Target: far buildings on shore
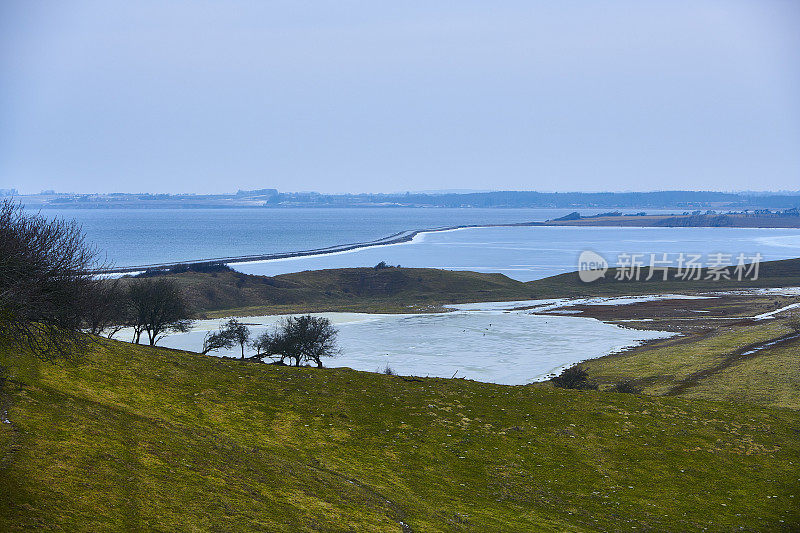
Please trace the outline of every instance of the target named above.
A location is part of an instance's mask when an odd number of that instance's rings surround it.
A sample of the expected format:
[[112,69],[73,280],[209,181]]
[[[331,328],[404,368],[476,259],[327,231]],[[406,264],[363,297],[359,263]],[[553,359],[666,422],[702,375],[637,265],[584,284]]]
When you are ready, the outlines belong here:
[[270,207],[413,207],[534,208],[635,209],[674,209],[691,212],[699,210],[744,211],[786,210],[800,207],[800,191],[781,193],[690,191],[619,192],[595,193],[547,193],[532,191],[457,192],[339,194],[326,194],[314,192],[281,192],[273,188],[242,190],[229,194],[164,194],[142,193],[63,193],[47,190],[37,194],[21,195],[14,188],[0,189],[0,196],[13,196],[30,208],[139,208],[144,207],[181,208]]

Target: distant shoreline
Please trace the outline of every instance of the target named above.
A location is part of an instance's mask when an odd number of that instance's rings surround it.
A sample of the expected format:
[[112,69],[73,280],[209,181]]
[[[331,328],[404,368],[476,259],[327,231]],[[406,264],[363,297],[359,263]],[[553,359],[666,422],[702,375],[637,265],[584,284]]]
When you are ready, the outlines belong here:
[[60,193],[50,190],[36,194],[20,195],[15,189],[0,189],[0,195],[15,197],[32,209],[49,208],[69,209],[114,208],[229,208],[242,207],[275,208],[305,207],[310,208],[350,208],[361,207],[384,208],[535,208],[558,209],[654,209],[697,210],[788,209],[800,207],[800,190],[783,193],[731,193],[707,191],[594,192],[489,191],[378,193],[355,193],[333,194],[310,192],[281,192],[273,188],[252,190],[240,190],[235,193],[221,194],[77,193]]
[[588,226],[611,227],[721,227],[738,228],[800,228],[800,215],[796,209],[781,212],[753,213],[733,212],[723,213],[650,215],[645,214],[631,215],[624,215],[620,213],[612,213],[590,216],[582,216],[576,212],[561,218],[547,221],[543,225],[554,226]]

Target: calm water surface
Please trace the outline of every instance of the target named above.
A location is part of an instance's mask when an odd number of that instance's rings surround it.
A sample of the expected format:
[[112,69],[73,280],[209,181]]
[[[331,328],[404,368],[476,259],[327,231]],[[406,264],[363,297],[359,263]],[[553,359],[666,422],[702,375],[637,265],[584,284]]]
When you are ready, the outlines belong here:
[[454,231],[423,234],[413,242],[348,251],[343,253],[231,265],[245,273],[272,275],[307,270],[374,265],[381,261],[409,267],[427,267],[484,272],[498,272],[523,282],[576,270],[579,253],[587,249],[601,253],[613,267],[619,254],[644,254],[645,261],[649,261],[650,254],[670,254],[667,259],[676,259],[679,253],[711,254],[716,253],[730,254],[734,257],[741,253],[752,256],[760,252],[763,261],[800,257],[800,230],[736,228],[635,228],[601,227],[512,227],[508,228],[473,228]]
[[[83,227],[87,237],[101,249],[114,265],[123,266],[302,250],[373,240],[404,230],[472,224],[490,224],[541,221],[565,215],[570,209],[473,209],[357,208],[233,208],[229,209],[46,209],[42,214],[76,219]],[[800,229],[713,228],[590,228],[524,227],[520,228],[484,228],[424,234],[411,243],[364,249],[338,254],[247,264],[235,264],[235,268],[248,273],[272,275],[311,269],[373,265],[383,260],[395,264],[503,273],[516,279],[529,280],[574,270],[578,254],[585,249],[596,250],[613,263],[618,253],[761,253],[765,260],[800,257]],[[601,211],[581,209],[584,215]]]
[[303,250],[374,240],[405,230],[472,224],[511,223],[529,221],[542,221],[569,213],[569,209],[471,209],[357,208],[232,208],[228,209],[46,209],[41,212],[46,216],[58,216],[79,221],[90,240],[104,251],[116,266],[124,266]]

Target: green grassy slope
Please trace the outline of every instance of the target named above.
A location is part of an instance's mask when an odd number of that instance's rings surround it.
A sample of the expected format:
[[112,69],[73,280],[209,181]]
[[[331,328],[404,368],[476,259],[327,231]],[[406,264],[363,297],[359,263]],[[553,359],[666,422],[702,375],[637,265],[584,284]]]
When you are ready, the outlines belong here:
[[660,395],[672,395],[690,398],[720,399],[800,410],[800,373],[797,365],[800,352],[800,337],[790,323],[789,316],[779,319],[760,322],[746,321],[704,328],[685,337],[655,341],[634,349],[587,361],[580,364],[601,387],[609,387],[626,380],[631,380],[647,394]]
[[800,528],[799,412],[717,402],[497,385],[446,379],[412,379],[347,370],[273,367],[109,341],[89,354],[81,365],[49,366],[15,354],[0,354],[0,362],[12,369],[1,400],[10,423],[0,423],[0,531],[39,529],[68,531],[144,530],[385,531],[405,531],[660,530],[788,530]]

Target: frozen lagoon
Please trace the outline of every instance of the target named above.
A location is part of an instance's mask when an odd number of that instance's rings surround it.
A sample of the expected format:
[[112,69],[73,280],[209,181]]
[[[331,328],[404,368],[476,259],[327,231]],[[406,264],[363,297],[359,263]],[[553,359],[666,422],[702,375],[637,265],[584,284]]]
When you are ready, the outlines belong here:
[[[668,332],[633,330],[584,317],[535,315],[533,310],[513,310],[514,307],[537,306],[551,307],[558,304],[555,300],[456,305],[453,312],[428,314],[401,314],[321,313],[316,315],[329,317],[339,330],[340,355],[323,361],[327,367],[346,367],[366,371],[378,371],[389,365],[397,374],[438,377],[460,377],[479,381],[518,385],[544,379],[552,372],[580,361],[605,355],[648,340],[674,335]],[[200,350],[206,333],[217,329],[227,319],[199,320],[190,332],[168,336],[159,342],[160,346],[196,351]],[[241,317],[255,336],[272,327],[283,317],[277,316]],[[237,349],[215,353],[235,357],[240,355]],[[130,332],[123,331],[119,338],[130,339]]]

